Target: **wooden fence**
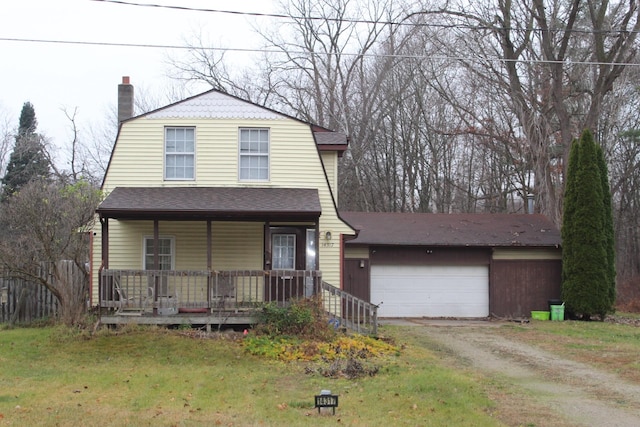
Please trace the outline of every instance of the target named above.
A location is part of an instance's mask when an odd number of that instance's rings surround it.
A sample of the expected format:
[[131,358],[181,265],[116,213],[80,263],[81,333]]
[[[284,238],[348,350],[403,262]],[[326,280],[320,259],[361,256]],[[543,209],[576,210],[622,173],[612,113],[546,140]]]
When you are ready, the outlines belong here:
[[[46,288],[41,283],[12,276],[10,273],[0,273],[0,323],[12,323],[28,324],[40,319],[57,317],[59,309],[59,303],[56,297]],[[61,261],[63,270],[69,274],[75,274],[76,267],[71,265],[69,261]],[[50,270],[45,262],[40,267],[42,276],[51,281],[52,277]]]

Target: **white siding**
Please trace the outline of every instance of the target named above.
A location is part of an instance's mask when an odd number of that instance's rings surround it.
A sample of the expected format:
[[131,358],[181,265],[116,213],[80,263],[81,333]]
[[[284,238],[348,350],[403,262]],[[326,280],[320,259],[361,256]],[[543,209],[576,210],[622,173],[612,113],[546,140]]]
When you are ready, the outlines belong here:
[[334,198],[338,201],[338,156],[336,151],[330,152],[325,151],[321,153],[321,157],[333,194]]

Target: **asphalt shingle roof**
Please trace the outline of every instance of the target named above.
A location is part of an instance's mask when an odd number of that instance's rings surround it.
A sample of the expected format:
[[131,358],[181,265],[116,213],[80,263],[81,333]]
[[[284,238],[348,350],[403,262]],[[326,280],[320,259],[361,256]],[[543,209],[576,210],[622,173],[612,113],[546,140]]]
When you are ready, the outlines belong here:
[[322,212],[317,189],[288,188],[188,187],[116,187],[98,207],[97,213],[104,217],[115,218],[145,219],[158,218],[185,219],[263,219],[267,220],[282,219],[317,219]]
[[500,247],[519,246],[556,247],[561,245],[560,233],[553,223],[541,214],[441,214],[417,213],[346,212],[340,212],[341,217],[360,233],[355,240],[348,240],[346,244],[430,246],[451,246]]
[[346,135],[344,133],[336,132],[314,132],[315,139],[318,145],[345,145],[348,143]]

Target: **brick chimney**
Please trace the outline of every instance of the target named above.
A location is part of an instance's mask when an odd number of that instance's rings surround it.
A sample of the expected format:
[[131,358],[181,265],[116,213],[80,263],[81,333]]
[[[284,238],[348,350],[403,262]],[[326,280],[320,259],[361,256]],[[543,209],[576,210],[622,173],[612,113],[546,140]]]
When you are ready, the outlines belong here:
[[122,84],[118,84],[118,121],[119,123],[134,116],[134,87],[130,84],[130,80],[129,76],[122,76]]

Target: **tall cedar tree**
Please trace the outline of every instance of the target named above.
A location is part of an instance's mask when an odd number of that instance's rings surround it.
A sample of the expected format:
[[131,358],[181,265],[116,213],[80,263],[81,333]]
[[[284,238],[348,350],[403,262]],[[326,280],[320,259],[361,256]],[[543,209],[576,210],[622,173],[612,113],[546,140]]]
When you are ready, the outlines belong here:
[[610,189],[608,168],[604,157],[604,153],[601,146],[597,144],[597,159],[601,180],[603,192],[603,199],[604,209],[603,216],[604,226],[603,230],[605,234],[606,241],[607,263],[607,267],[609,294],[610,305],[613,307],[616,301],[616,273],[615,236],[611,189]]
[[600,315],[602,320],[613,308],[612,293],[610,287],[610,272],[608,259],[605,206],[603,184],[598,159],[598,148],[590,131],[585,129],[579,141],[574,141],[570,153],[562,228],[563,250],[562,297],[569,311],[588,320],[595,314]]
[[7,165],[6,173],[2,181],[3,190],[2,193],[2,200],[5,200],[16,192],[26,184],[33,179],[39,179],[48,178],[50,171],[50,164],[45,152],[42,136],[36,133],[37,123],[34,106],[29,102],[26,102],[23,106],[19,120],[19,126],[14,148]]
[[573,260],[573,240],[570,238],[576,233],[573,229],[574,223],[568,219],[575,217],[575,191],[577,175],[577,168],[580,163],[579,157],[580,153],[580,144],[578,140],[574,139],[571,146],[569,156],[567,172],[565,183],[563,221],[561,228],[563,265],[562,270],[562,284],[566,282],[571,274],[572,263],[568,260]]

